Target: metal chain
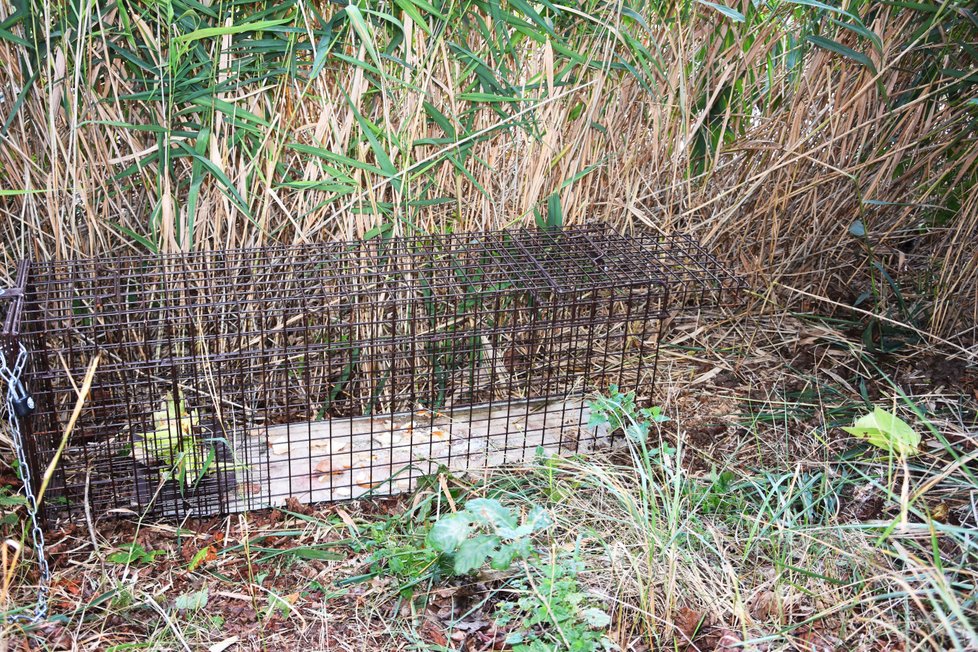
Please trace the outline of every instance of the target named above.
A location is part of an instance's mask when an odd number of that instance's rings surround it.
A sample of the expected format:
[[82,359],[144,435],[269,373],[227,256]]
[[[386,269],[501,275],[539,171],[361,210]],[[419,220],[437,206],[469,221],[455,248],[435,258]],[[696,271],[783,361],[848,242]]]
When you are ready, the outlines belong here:
[[21,614],[12,617],[11,620],[34,623],[44,620],[48,612],[48,597],[51,575],[45,552],[45,544],[43,532],[40,527],[38,507],[20,426],[20,418],[15,408],[15,401],[24,400],[30,401],[21,379],[27,361],[28,351],[22,343],[17,343],[18,351],[12,366],[8,364],[7,358],[2,346],[0,346],[0,379],[6,387],[4,404],[7,410],[7,418],[24,486],[27,508],[30,519],[33,544],[40,572],[37,600],[34,609],[33,615]]

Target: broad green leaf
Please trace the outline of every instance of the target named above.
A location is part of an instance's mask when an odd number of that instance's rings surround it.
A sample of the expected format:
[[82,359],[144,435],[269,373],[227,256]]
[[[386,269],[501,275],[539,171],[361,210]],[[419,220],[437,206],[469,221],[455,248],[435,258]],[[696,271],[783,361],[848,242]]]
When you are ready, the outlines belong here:
[[454,552],[467,538],[471,531],[471,524],[469,515],[463,512],[459,512],[441,517],[432,527],[427,537],[427,541],[430,546],[439,552],[448,553]]
[[208,39],[214,37],[247,32],[264,30],[288,23],[292,22],[291,18],[260,21],[249,23],[232,24],[227,26],[203,28],[175,38],[174,41],[185,43],[203,39]]
[[490,565],[492,569],[501,571],[509,569],[517,552],[516,547],[510,544],[504,544],[492,555],[492,559]]
[[121,224],[113,222],[109,222],[109,225],[131,238],[143,246],[149,251],[154,254],[158,253],[158,246],[148,238],[139,234],[127,227]]
[[526,633],[521,631],[515,631],[508,633],[504,641],[505,644],[509,646],[514,646],[522,644],[526,638]]
[[32,48],[33,44],[26,40],[14,34],[7,30],[0,28],[0,41],[6,41],[22,47]]
[[822,36],[814,35],[810,35],[805,38],[815,45],[850,59],[862,65],[875,74],[877,71],[871,59],[866,55],[856,51],[838,42]]
[[592,607],[582,611],[581,614],[586,623],[593,629],[606,629],[611,623],[611,617],[604,611],[600,609]]
[[16,196],[38,194],[49,192],[47,189],[21,190],[19,189],[6,189],[0,188],[0,197],[9,196]]
[[662,410],[661,406],[655,406],[648,410],[647,411],[647,416],[652,422],[657,423],[662,423],[667,422],[671,420],[667,415],[662,414]]
[[450,139],[454,140],[457,138],[455,129],[448,117],[446,116],[433,105],[425,100],[422,107],[429,116],[442,130]]
[[744,22],[746,18],[743,13],[737,10],[718,3],[710,2],[707,0],[697,0],[698,3],[713,9],[736,22]]
[[197,611],[206,607],[209,598],[208,589],[205,587],[198,591],[188,592],[177,597],[174,605],[177,610],[184,611]]
[[870,41],[877,53],[882,54],[883,48],[882,42],[879,36],[867,28],[860,22],[853,23],[839,20],[834,18],[830,18],[831,22],[842,28],[850,31]]
[[835,6],[815,0],[787,0],[788,4],[801,5],[824,10],[828,12],[843,15],[852,19],[858,20],[857,16],[839,7]]
[[283,617],[288,617],[293,609],[291,603],[286,599],[272,592],[267,595],[268,612],[278,612]]
[[381,174],[389,178],[392,187],[399,192],[401,188],[401,180],[398,174],[398,170],[391,160],[387,152],[378,139],[374,131],[374,125],[362,115],[355,105],[350,97],[346,94],[346,99],[368,142],[382,171]]
[[316,52],[312,67],[309,74],[309,79],[313,80],[317,79],[325,64],[332,49],[332,34],[329,34],[320,40],[316,46]]
[[523,559],[528,558],[533,552],[532,540],[528,537],[524,537],[514,541],[510,544],[513,549],[515,557]]
[[8,494],[0,494],[0,507],[4,507],[7,508],[16,506],[25,505],[27,501],[25,496],[18,494],[6,495]]
[[275,187],[289,188],[304,191],[315,190],[327,193],[334,193],[338,195],[344,195],[358,190],[358,186],[335,183],[328,180],[290,180],[276,183]]
[[480,535],[462,542],[455,554],[454,561],[454,570],[456,574],[463,575],[482,567],[488,558],[496,549],[499,544],[499,538],[492,535]]
[[210,546],[206,546],[197,551],[188,564],[187,569],[189,572],[193,572],[202,565],[207,558],[209,554],[211,554],[213,550]]
[[200,422],[197,410],[188,411],[183,400],[176,400],[171,392],[167,392],[158,411],[153,413],[153,430],[133,435],[132,452],[134,459],[150,465],[158,464],[164,467],[164,471],[179,480],[181,484],[195,485],[203,475],[213,469],[205,454],[198,444],[194,434],[194,429]]
[[407,16],[411,18],[414,23],[426,33],[431,34],[431,29],[428,24],[428,23],[415,4],[409,0],[395,0],[395,4],[402,9]]
[[379,69],[381,65],[380,59],[375,46],[373,37],[367,24],[359,8],[353,4],[347,4],[345,10],[355,31],[363,43],[369,55]]
[[527,516],[524,524],[530,526],[532,531],[535,532],[545,529],[553,524],[553,520],[547,510],[543,507],[539,505],[534,505],[530,510]]
[[410,0],[411,4],[416,5],[428,13],[434,16],[440,20],[447,20],[447,17],[437,8],[432,4],[423,0]]
[[575,183],[582,178],[601,168],[603,164],[603,161],[588,166],[576,174],[562,182],[560,188],[561,190]]
[[643,442],[647,440],[650,428],[650,424],[647,422],[642,421],[642,422],[633,423],[626,426],[624,430],[626,436],[633,441],[638,442]]
[[198,199],[203,180],[203,166],[202,161],[206,155],[209,141],[210,131],[208,127],[202,127],[197,135],[194,152],[198,155],[193,158],[191,173],[191,182],[187,197],[187,226],[186,241],[192,247],[194,243],[194,234]]
[[879,428],[901,446],[914,453],[919,451],[920,437],[910,425],[892,413],[882,409],[877,406],[874,411],[874,415]]
[[17,96],[11,108],[7,111],[8,115],[0,128],[0,136],[4,136],[7,132],[33,88],[35,79],[36,80],[40,72],[35,71],[24,81],[23,86]]
[[247,217],[251,217],[251,212],[244,197],[240,194],[236,186],[218,166],[209,158],[200,153],[196,150],[192,149],[184,142],[178,142],[177,148],[193,160],[194,164],[199,164],[199,166],[207,171],[219,182],[221,190],[238,209],[243,214]]
[[120,546],[120,551],[109,554],[106,558],[108,562],[124,565],[135,564],[152,563],[156,557],[165,554],[160,550],[146,550],[142,545],[135,543],[128,543]]
[[858,419],[853,426],[841,428],[846,432],[858,438],[867,440],[870,444],[904,457],[910,456],[919,452],[920,436],[911,426],[891,413],[876,407],[873,412]]
[[106,560],[112,563],[124,565],[132,563],[136,557],[131,550],[129,551],[114,552],[106,556]]
[[516,102],[527,101],[529,98],[518,96],[504,95],[481,92],[470,92],[466,93],[460,93],[457,97],[461,100],[473,102],[486,102],[490,103],[501,102]]
[[[324,148],[308,145],[296,143],[288,143],[286,146],[296,151],[318,157],[331,162],[352,167],[383,176],[385,171],[373,165],[336,153],[330,151]],[[343,181],[350,184],[355,185],[355,181],[351,177],[332,167],[327,167],[323,170],[327,172],[336,180]]]
[[497,499],[476,498],[468,501],[465,505],[465,511],[472,515],[472,520],[477,523],[499,529],[507,528],[515,530],[518,524],[516,518],[510,509],[503,506]]
[[451,163],[456,170],[465,177],[486,197],[490,197],[489,193],[472,173],[468,171],[462,163],[454,156],[449,153],[445,153],[444,159]]
[[555,192],[548,197],[546,227],[549,229],[560,229],[563,225],[563,213],[559,193]]
[[266,127],[270,127],[270,124],[264,119],[259,116],[228,101],[213,97],[198,97],[191,100],[191,104],[208,108],[212,108],[231,117],[245,120]]
[[557,36],[549,22],[544,19],[529,2],[522,0],[509,0],[510,5],[520,11],[530,19],[534,23],[545,31],[550,36],[556,38]]
[[515,539],[526,537],[534,533],[550,526],[553,522],[548,512],[542,507],[538,505],[534,505],[531,509],[526,519],[522,525],[514,531],[510,533],[505,533],[500,529],[500,534],[506,538]]

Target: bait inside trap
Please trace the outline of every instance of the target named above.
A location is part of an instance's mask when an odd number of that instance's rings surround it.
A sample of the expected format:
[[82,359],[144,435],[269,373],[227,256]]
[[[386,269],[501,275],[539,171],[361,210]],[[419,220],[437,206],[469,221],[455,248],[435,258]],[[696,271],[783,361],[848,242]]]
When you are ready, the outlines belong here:
[[654,385],[661,325],[670,311],[717,301],[738,283],[695,243],[682,236],[624,236],[599,226],[553,231],[507,231],[418,236],[322,244],[22,264],[18,278],[22,289],[5,327],[6,339],[24,344],[30,352],[27,379],[38,409],[23,420],[28,461],[38,480],[61,445],[87,369],[99,357],[90,392],[72,429],[43,502],[46,519],[113,513],[146,513],[155,517],[201,516],[281,505],[291,498],[310,503],[405,491],[443,467],[458,473],[529,461],[536,456],[586,452],[605,445],[615,434],[591,424],[587,397],[612,385],[648,398]]

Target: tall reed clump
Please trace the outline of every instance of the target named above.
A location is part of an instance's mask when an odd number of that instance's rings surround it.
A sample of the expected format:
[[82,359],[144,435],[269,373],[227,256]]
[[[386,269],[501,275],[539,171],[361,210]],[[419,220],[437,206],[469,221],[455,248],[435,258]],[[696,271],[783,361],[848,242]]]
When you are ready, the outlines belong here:
[[[0,267],[9,275],[14,259],[316,241],[330,238],[602,219],[627,228],[641,223],[665,230],[685,228],[751,274],[775,306],[800,305],[823,292],[845,305],[873,287],[869,310],[947,338],[974,342],[978,307],[978,172],[975,130],[978,123],[978,18],[967,0],[919,2],[853,0],[839,4],[813,0],[533,3],[522,0],[399,0],[377,3],[84,0],[0,0]],[[907,309],[906,294],[925,302]]]

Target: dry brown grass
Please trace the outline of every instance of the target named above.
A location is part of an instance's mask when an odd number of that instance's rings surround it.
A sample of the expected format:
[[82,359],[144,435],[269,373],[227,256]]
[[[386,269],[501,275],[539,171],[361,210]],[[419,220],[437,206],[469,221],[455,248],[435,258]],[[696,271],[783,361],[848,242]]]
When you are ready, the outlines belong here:
[[[527,223],[558,192],[564,221],[607,220],[621,228],[686,229],[752,277],[762,296],[760,308],[808,307],[808,300],[783,286],[851,302],[875,281],[880,287],[877,312],[888,313],[894,294],[847,229],[858,218],[866,225],[876,259],[906,293],[927,300],[930,333],[973,345],[978,306],[978,198],[968,191],[976,180],[975,104],[962,101],[969,87],[951,74],[975,75],[974,31],[940,22],[960,9],[947,5],[930,29],[922,29],[929,14],[873,3],[855,9],[880,44],[831,28],[826,15],[782,8],[737,24],[698,4],[689,9],[647,8],[648,30],[613,8],[567,9],[560,40],[593,66],[572,63],[548,42],[517,38],[504,51],[466,21],[489,18],[473,6],[454,14],[444,30],[430,35],[404,13],[404,39],[383,62],[384,78],[372,73],[374,47],[384,49],[393,36],[375,24],[370,43],[349,30],[340,33],[320,75],[306,80],[312,54],[294,53],[300,73],[241,83],[232,73],[253,63],[244,36],[200,39],[201,52],[184,53],[171,38],[188,31],[143,7],[127,22],[111,8],[73,25],[66,40],[47,34],[51,54],[34,61],[18,43],[0,39],[2,106],[10,113],[31,72],[39,74],[0,140],[0,184],[13,195],[0,196],[2,269],[23,256],[63,258],[140,248],[133,233],[164,250],[308,241],[369,234],[372,229],[478,229]],[[190,70],[211,76],[190,89],[252,113],[257,119],[194,106],[178,88],[169,99],[126,99],[153,87],[117,54],[126,50],[155,66],[170,67],[177,81]],[[794,69],[783,54],[805,20],[821,21],[821,31],[871,58],[875,70],[808,43]],[[520,101],[471,100],[473,72],[454,44],[469,46]],[[341,9],[299,3],[284,12],[289,25],[318,30],[313,8],[333,18]],[[297,144],[374,165],[373,171],[297,150]],[[456,131],[448,136],[426,111],[424,101],[441,111]],[[637,76],[609,66],[623,60],[644,71]],[[36,9],[54,18],[64,9],[45,2]],[[217,66],[194,69],[196,55],[213,58]],[[201,169],[205,163],[226,176],[227,183]],[[696,149],[715,132],[723,135],[703,150]],[[167,165],[154,157],[160,150],[172,153]]]
[[[35,2],[41,57],[0,36],[0,119],[11,121],[0,134],[0,284],[18,259],[314,241],[392,231],[503,227],[553,215],[554,192],[565,223],[602,219],[624,229],[686,230],[751,278],[757,294],[747,316],[676,325],[663,356],[665,410],[677,420],[665,438],[685,445],[682,480],[688,487],[707,485],[714,465],[751,486],[765,473],[784,479],[781,492],[750,506],[751,520],[705,514],[694,500],[652,496],[663,512],[642,520],[622,512],[623,499],[637,497],[635,469],[619,462],[569,463],[560,471],[574,492],[551,508],[558,522],[551,549],[568,548],[586,523],[594,532],[589,586],[615,606],[619,642],[670,641],[692,613],[743,638],[770,636],[768,650],[811,649],[815,631],[839,650],[966,649],[974,632],[974,463],[974,407],[961,380],[978,341],[978,149],[975,145],[975,32],[963,2],[944,3],[931,13],[870,2],[850,6],[878,40],[878,47],[831,23],[827,13],[787,6],[734,24],[703,4],[667,3],[642,10],[648,29],[613,6],[590,4],[562,15],[558,39],[517,38],[503,47],[473,26],[475,17],[492,21],[478,5],[456,6],[430,33],[400,11],[403,41],[377,22],[367,41],[341,24],[320,75],[306,79],[315,54],[303,49],[256,60],[248,33],[201,38],[194,53],[178,52],[171,37],[192,31],[157,13],[167,4],[112,6],[70,23],[69,38],[58,39],[52,27],[63,6]],[[94,649],[129,643],[160,649],[210,645],[230,633],[199,615],[175,617],[169,602],[182,591],[211,585],[216,609],[245,624],[244,641],[252,648],[380,649],[432,645],[427,613],[396,612],[390,585],[369,583],[333,600],[316,588],[278,618],[258,615],[269,603],[255,573],[278,572],[284,595],[364,570],[364,555],[336,562],[265,568],[237,549],[195,573],[161,562],[144,569],[105,564],[104,554],[133,539],[133,530],[99,521],[96,536],[81,528],[55,536],[55,602],[64,619],[31,634],[50,648]],[[910,531],[881,538],[899,500],[885,464],[876,459],[841,464],[836,456],[852,444],[833,429],[869,402],[900,406],[903,392],[928,411],[936,430],[912,478],[918,520]],[[281,547],[366,532],[379,516],[366,504],[365,511],[319,511],[328,524],[231,518],[219,547],[233,547],[265,528]],[[911,325],[944,351],[891,359],[884,375],[858,336],[870,313]],[[870,58],[873,68],[821,48],[805,46],[798,67],[787,66],[788,37],[812,26]],[[128,97],[151,88],[153,75],[118,56],[120,49],[158,67],[192,60],[170,71],[183,80],[204,74],[168,99]],[[301,45],[343,7],[299,1],[281,6]],[[474,100],[476,73],[464,45],[504,82],[508,100]],[[154,527],[141,540],[177,555],[211,540]],[[820,521],[797,508],[802,478],[824,478]],[[875,286],[876,294],[846,323],[797,320],[790,312],[851,314],[855,298]],[[300,74],[234,79],[236,69],[275,65],[294,58]],[[35,578],[21,566],[6,598],[27,605]],[[498,486],[536,487],[540,468],[489,479]],[[191,104],[196,91],[258,117]],[[382,78],[370,68],[392,42]],[[425,101],[446,116],[452,135],[432,118]],[[864,242],[848,233],[857,218],[867,227]],[[942,504],[954,523],[929,518]],[[923,317],[899,307],[922,301]],[[25,37],[25,21],[13,22],[10,32]],[[11,0],[0,0],[0,16],[13,12]],[[677,542],[694,530],[698,539],[686,547]],[[581,55],[571,63],[556,42]],[[159,150],[181,154],[163,164]],[[243,19],[261,8],[242,7]]]

